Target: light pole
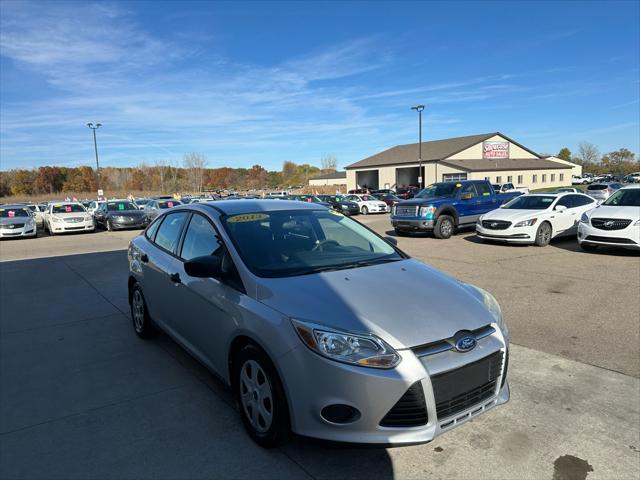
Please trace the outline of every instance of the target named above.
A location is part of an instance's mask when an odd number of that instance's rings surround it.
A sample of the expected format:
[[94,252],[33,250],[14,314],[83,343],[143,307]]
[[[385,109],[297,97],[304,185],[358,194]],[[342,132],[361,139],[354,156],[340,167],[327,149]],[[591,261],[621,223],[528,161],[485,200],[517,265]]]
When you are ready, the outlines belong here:
[[421,140],[422,134],[422,112],[425,108],[424,105],[418,105],[410,108],[413,110],[416,110],[419,115],[419,186],[421,189],[424,188],[424,178],[422,166],[422,138]]
[[99,163],[97,145],[96,134],[96,130],[101,127],[101,123],[92,124],[94,123],[87,123],[88,127],[93,130],[94,147],[95,151],[96,165],[96,182],[97,190],[100,191],[100,178]]

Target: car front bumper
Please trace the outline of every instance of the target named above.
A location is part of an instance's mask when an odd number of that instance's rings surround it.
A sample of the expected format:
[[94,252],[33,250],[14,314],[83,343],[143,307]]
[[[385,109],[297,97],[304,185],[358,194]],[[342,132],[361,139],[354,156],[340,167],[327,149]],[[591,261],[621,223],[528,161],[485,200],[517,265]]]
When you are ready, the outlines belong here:
[[625,228],[618,230],[605,230],[596,228],[589,224],[580,222],[578,226],[578,233],[577,237],[580,244],[610,246],[622,247],[636,250],[640,250],[640,226],[634,226],[634,222]]
[[91,220],[91,222],[84,222],[72,223],[62,222],[50,223],[50,230],[54,233],[67,233],[83,231],[92,231],[96,228],[94,224]]
[[501,230],[488,229],[479,224],[476,224],[476,235],[482,239],[512,243],[534,243],[538,226],[537,224],[530,227],[515,227],[511,226],[507,229]]
[[405,231],[432,231],[434,227],[434,223],[433,219],[428,219],[417,217],[395,217],[391,216],[391,223],[394,229]]
[[[505,368],[507,347],[498,329],[492,335],[482,339],[474,350],[464,353],[449,351],[418,358],[411,349],[399,351],[403,361],[393,369],[375,369],[344,364],[327,359],[300,345],[281,357],[276,362],[287,394],[293,431],[300,435],[327,440],[363,444],[411,444],[428,442],[442,433],[475,417],[496,406],[508,402],[510,394]],[[483,360],[501,351],[503,359],[499,378],[495,379],[495,386],[480,401],[439,419],[432,377],[455,371]],[[410,388],[418,388],[423,394],[428,420],[417,426],[380,426],[383,420]],[[335,423],[325,419],[321,413],[324,407],[337,404],[349,406],[358,410],[359,415],[347,423]]]
[[0,226],[0,238],[14,238],[35,237],[37,233],[37,228],[35,225],[32,227],[28,227],[14,228],[10,229],[2,226]]
[[148,224],[145,218],[138,220],[127,222],[118,222],[112,221],[111,224],[112,229],[119,229],[119,230],[139,228],[145,228]]

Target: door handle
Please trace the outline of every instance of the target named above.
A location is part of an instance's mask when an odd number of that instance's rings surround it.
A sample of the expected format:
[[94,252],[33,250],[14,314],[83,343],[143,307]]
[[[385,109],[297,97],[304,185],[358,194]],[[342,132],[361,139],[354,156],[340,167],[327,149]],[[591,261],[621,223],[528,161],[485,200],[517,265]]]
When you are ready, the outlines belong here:
[[149,258],[147,254],[143,254],[140,256],[140,260],[145,263],[147,263],[149,260]]
[[177,284],[180,283],[181,283],[181,279],[179,273],[174,273],[169,276],[171,281]]

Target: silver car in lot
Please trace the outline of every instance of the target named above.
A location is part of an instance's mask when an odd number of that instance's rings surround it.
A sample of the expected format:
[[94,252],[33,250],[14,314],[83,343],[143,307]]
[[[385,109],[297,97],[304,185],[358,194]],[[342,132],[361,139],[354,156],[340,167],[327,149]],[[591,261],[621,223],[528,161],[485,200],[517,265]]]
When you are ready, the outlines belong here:
[[612,182],[605,183],[593,183],[587,187],[586,194],[598,201],[598,203],[601,203],[609,198],[614,192],[623,187],[622,183]]
[[0,238],[14,238],[35,237],[37,234],[37,229],[35,216],[26,205],[0,205]]
[[149,338],[157,325],[233,388],[244,426],[255,442],[267,447],[282,443],[290,432],[327,440],[373,444],[409,444],[425,442],[509,400],[507,376],[509,334],[498,304],[489,292],[459,281],[404,254],[391,239],[382,238],[358,222],[319,205],[294,201],[243,200],[177,206],[162,213],[129,246],[129,298],[134,329],[140,338]]

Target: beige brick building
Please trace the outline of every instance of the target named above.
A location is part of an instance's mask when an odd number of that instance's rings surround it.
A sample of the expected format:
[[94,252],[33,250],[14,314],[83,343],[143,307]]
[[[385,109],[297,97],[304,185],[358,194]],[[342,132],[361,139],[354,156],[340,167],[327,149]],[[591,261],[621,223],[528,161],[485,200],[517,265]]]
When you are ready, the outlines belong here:
[[[493,183],[512,183],[517,187],[527,187],[531,189],[566,186],[571,185],[571,177],[576,171],[574,164],[552,157],[544,157],[500,133],[496,132],[485,134],[431,141],[422,143],[422,173],[424,186],[438,181],[487,179]],[[400,187],[409,185],[418,186],[420,176],[418,143],[396,146],[350,165],[346,167],[348,189],[363,188],[379,189]]]

